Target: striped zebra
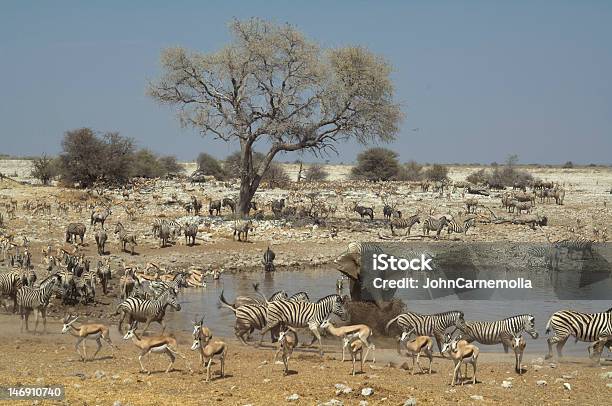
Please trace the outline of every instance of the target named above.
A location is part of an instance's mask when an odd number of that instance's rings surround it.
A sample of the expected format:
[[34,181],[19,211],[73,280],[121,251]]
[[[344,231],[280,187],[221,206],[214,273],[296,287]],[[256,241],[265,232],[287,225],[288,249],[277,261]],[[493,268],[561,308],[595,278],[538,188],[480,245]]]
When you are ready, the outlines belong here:
[[161,248],[163,248],[167,246],[169,242],[170,238],[170,235],[171,231],[169,226],[167,223],[163,223],[158,230],[156,237],[160,239],[161,244]]
[[544,266],[545,267],[553,270],[558,268],[559,260],[559,256],[558,249],[551,245],[535,245],[527,248],[527,251],[523,259],[527,264],[530,267]]
[[168,226],[170,230],[170,234],[174,237],[174,236],[179,235],[183,227],[180,223],[175,220],[171,220],[164,218],[154,218],[152,225],[152,233],[156,238],[159,234],[159,231],[163,225]]
[[118,234],[119,240],[122,245],[122,250],[126,253],[126,245],[130,243],[131,249],[131,254],[134,255],[134,248],[137,244],[135,235],[128,233],[122,224],[122,223],[118,222],[113,233]]
[[414,224],[420,223],[419,215],[413,215],[407,218],[394,218],[389,221],[390,228],[393,236],[395,233],[394,229],[408,229],[405,235],[409,235],[412,227],[414,226]]
[[556,343],[558,357],[562,358],[562,350],[567,340],[570,336],[574,336],[576,341],[592,342],[607,337],[612,337],[612,308],[606,312],[600,313],[585,313],[569,310],[558,311],[553,314],[548,321],[546,327],[546,333],[554,332],[554,336],[547,338],[548,347],[549,351],[545,358],[549,360],[552,356],[552,345]]
[[382,248],[377,244],[373,243],[361,242],[350,242],[346,252],[350,254],[353,253],[361,255],[364,252],[379,253],[383,252]]
[[456,323],[456,327],[462,332],[462,338],[469,342],[475,341],[487,345],[502,344],[505,352],[507,353],[512,341],[513,334],[524,332],[528,333],[533,339],[537,339],[539,335],[535,327],[535,317],[530,314],[523,314],[509,317],[502,320],[494,321],[465,321],[461,319]]
[[17,304],[21,318],[21,332],[23,332],[23,326],[25,321],[26,331],[29,331],[28,324],[29,315],[32,311],[36,312],[35,331],[37,330],[39,314],[43,317],[43,331],[46,332],[46,309],[48,305],[54,288],[56,284],[59,284],[59,275],[51,275],[41,283],[41,287],[37,288],[23,286],[17,290],[16,297]]
[[160,281],[151,281],[149,284],[150,289],[153,291],[155,297],[160,297],[163,292],[173,289],[175,292],[179,292],[182,287],[187,287],[187,273],[181,272],[174,276],[172,281],[168,282]]
[[164,291],[157,299],[144,299],[133,297],[128,298],[118,305],[115,315],[121,314],[121,318],[118,325],[118,332],[123,335],[122,328],[122,324],[125,318],[128,317],[128,326],[135,322],[147,322],[141,335],[145,335],[150,323],[154,321],[158,323],[162,326],[162,334],[164,333],[166,325],[164,319],[166,308],[169,306],[180,312],[181,307],[176,300],[176,291],[172,289]]
[[463,220],[463,223],[459,223],[457,220],[453,219],[447,221],[447,233],[450,234],[453,232],[456,233],[460,233],[467,234],[467,232],[470,228],[475,227],[475,218],[470,218]]
[[80,300],[86,302],[95,300],[95,293],[96,281],[97,275],[95,270],[88,270],[81,275],[80,279],[77,283],[77,289],[80,295]]
[[293,301],[297,301],[310,302],[309,295],[305,292],[301,291],[303,292],[298,292],[289,297],[288,300]]
[[[247,341],[254,330],[261,330],[267,325],[267,308],[265,304],[245,304],[237,307],[227,302],[222,291],[219,299],[222,305],[228,308],[234,312],[236,319],[234,329],[234,333],[241,343],[247,345]],[[275,342],[280,332],[280,326],[271,329],[271,338],[272,342]],[[263,340],[263,332],[261,337]]]
[[264,334],[273,328],[283,325],[287,327],[298,328],[303,328],[308,327],[318,341],[320,355],[323,356],[321,337],[318,329],[321,323],[334,313],[344,321],[347,317],[344,300],[340,295],[334,294],[325,297],[314,303],[310,302],[302,302],[285,300],[281,300],[270,302],[266,301],[267,311],[267,323],[262,332],[262,336],[259,343],[261,344]]
[[12,272],[2,273],[0,275],[0,297],[7,296],[13,299],[13,313],[15,313],[17,306],[17,302],[16,295],[18,290],[23,286],[23,283],[20,272],[10,271]]
[[437,219],[433,217],[429,217],[423,221],[422,226],[422,233],[428,236],[430,231],[436,231],[436,236],[439,236],[443,228],[448,225],[447,218],[443,216]]
[[[385,329],[387,333],[390,327],[393,323],[397,323],[398,327],[405,332],[413,332],[418,336],[431,336],[435,337],[440,354],[442,350],[443,335],[448,328],[456,325],[457,321],[464,318],[464,312],[455,310],[440,313],[424,315],[412,312],[403,313],[392,319],[386,324]],[[398,345],[398,353],[399,351],[399,343]]]
[[585,238],[581,236],[570,237],[570,238],[558,241],[553,244],[554,247],[559,250],[566,249],[568,258],[572,258],[572,254],[576,252],[580,254],[580,259],[584,259],[587,253],[591,259],[594,258],[592,250],[593,241]]

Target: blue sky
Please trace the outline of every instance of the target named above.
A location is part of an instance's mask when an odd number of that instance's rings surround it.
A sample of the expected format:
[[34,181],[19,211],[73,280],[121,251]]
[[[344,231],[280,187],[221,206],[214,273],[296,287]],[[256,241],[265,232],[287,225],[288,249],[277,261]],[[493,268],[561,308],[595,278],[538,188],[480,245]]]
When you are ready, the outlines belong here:
[[[236,147],[199,136],[193,129],[181,129],[172,108],[160,106],[145,95],[146,81],[160,75],[159,56],[162,48],[178,45],[203,52],[216,50],[229,40],[227,22],[234,18],[262,17],[279,23],[290,22],[323,46],[363,45],[387,58],[394,67],[393,80],[406,117],[397,141],[387,146],[399,152],[402,161],[413,159],[423,162],[499,162],[512,153],[518,154],[522,163],[561,163],[567,161],[612,164],[612,2],[608,1],[303,1],[210,1],[140,2],[0,1],[0,153],[27,155],[58,152],[63,131],[86,126],[101,131],[118,131],[159,153],[176,155],[181,159],[192,159],[201,151],[224,157]],[[340,148],[341,155],[330,160],[350,162],[364,146],[349,144]]]

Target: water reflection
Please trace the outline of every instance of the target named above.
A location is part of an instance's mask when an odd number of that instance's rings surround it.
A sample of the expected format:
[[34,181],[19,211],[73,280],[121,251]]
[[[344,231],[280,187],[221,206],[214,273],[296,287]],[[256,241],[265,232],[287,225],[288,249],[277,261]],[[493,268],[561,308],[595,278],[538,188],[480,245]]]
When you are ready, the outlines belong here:
[[[214,332],[216,336],[234,337],[233,328],[235,318],[233,312],[219,306],[219,296],[223,289],[226,298],[232,303],[237,295],[254,295],[253,283],[259,283],[260,289],[268,298],[274,292],[283,289],[290,295],[300,291],[307,291],[312,301],[336,292],[336,284],[341,275],[333,268],[317,268],[304,271],[288,271],[268,273],[223,274],[221,279],[209,282],[206,288],[184,290],[178,300],[184,308],[179,312],[170,311],[167,315],[169,326],[173,329],[190,330],[192,321],[196,315],[205,315],[205,322]],[[541,334],[541,338],[537,340],[527,339],[527,352],[543,354],[546,350],[545,326],[552,312],[563,309],[573,309],[585,312],[602,312],[610,307],[610,301],[590,300],[559,300],[552,289],[541,289],[539,300],[508,300],[502,296],[493,296],[491,300],[460,300],[452,296],[430,300],[431,292],[399,291],[398,295],[406,304],[408,310],[423,313],[434,313],[452,309],[463,310],[468,320],[495,320],[522,313],[530,313],[535,316],[537,329]],[[586,355],[586,343],[575,344],[570,339],[564,350],[569,355]],[[535,283],[542,284],[551,277],[545,273],[530,275]],[[481,346],[482,351],[501,351],[501,346]],[[342,294],[348,294],[348,283],[344,283]],[[573,275],[556,277],[574,278]],[[607,288],[594,285],[594,289]],[[256,331],[253,337],[259,337]]]

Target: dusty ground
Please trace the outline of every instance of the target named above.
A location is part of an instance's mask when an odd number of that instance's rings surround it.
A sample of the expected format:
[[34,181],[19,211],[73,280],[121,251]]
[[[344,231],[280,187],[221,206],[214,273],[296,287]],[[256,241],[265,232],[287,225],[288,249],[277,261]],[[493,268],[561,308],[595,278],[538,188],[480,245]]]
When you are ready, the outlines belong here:
[[[123,405],[169,405],[173,404],[192,405],[210,404],[253,405],[288,404],[311,405],[336,399],[347,405],[357,405],[363,399],[370,404],[402,405],[407,399],[415,398],[419,404],[537,404],[568,404],[601,405],[609,402],[612,388],[606,386],[611,380],[599,376],[612,370],[611,364],[601,367],[590,366],[585,360],[570,359],[563,363],[551,364],[526,355],[524,362],[526,372],[520,377],[513,372],[513,356],[502,354],[483,354],[479,363],[478,384],[450,387],[451,361],[435,357],[432,375],[410,375],[409,371],[395,367],[405,361],[390,350],[379,352],[377,364],[366,363],[363,374],[350,377],[351,363],[337,360],[339,345],[327,346],[323,361],[310,350],[299,350],[290,362],[291,375],[283,376],[282,366],[272,363],[273,351],[269,346],[255,349],[242,346],[231,340],[226,340],[230,347],[226,364],[227,377],[205,383],[198,367],[198,355],[188,350],[190,340],[186,333],[179,335],[179,347],[197,373],[191,375],[184,360],[177,359],[176,370],[167,375],[162,372],[168,364],[162,355],[153,355],[143,363],[153,372],[150,376],[139,373],[136,348],[129,342],[122,341],[113,325],[111,338],[120,348],[113,353],[105,344],[96,360],[82,363],[74,351],[74,338],[59,334],[61,323],[53,321],[48,324],[49,333],[45,335],[18,334],[19,325],[14,317],[0,316],[0,353],[4,354],[0,367],[0,385],[63,384],[66,388],[66,399],[58,404],[75,405],[111,405],[118,400]],[[336,394],[335,384],[344,384],[353,389],[349,394]],[[372,388],[375,392],[370,396],[361,395],[362,388]],[[501,387],[503,380],[512,381],[512,388],[506,389]],[[299,394],[299,400],[290,402],[285,399],[292,394]],[[93,354],[94,344],[88,343],[89,355]],[[563,388],[565,382],[571,384],[571,391]],[[540,386],[536,382],[544,379],[547,384]],[[482,400],[475,400],[470,396],[482,396]],[[219,365],[215,364],[214,371],[218,372]]]

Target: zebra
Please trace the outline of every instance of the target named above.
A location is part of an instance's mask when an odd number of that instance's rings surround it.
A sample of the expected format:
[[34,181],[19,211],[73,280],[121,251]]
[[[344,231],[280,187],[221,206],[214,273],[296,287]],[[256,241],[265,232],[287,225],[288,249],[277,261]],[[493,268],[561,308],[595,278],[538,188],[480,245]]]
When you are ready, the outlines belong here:
[[65,235],[65,239],[67,243],[72,243],[73,237],[76,243],[76,239],[77,235],[80,239],[82,245],[83,241],[86,230],[86,226],[81,223],[70,223],[67,227]]
[[169,227],[170,233],[169,233],[171,237],[175,237],[176,235],[180,235],[181,231],[183,227],[180,223],[174,220],[170,220],[163,218],[157,218],[153,220],[152,230],[152,234],[157,237],[162,226],[166,226]]
[[414,215],[407,218],[394,218],[389,221],[390,228],[393,235],[395,235],[394,228],[400,229],[405,228],[407,229],[406,235],[409,235],[412,227],[415,224],[420,223],[419,215]]
[[430,231],[436,231],[436,236],[439,236],[444,227],[448,225],[448,221],[446,217],[443,216],[437,219],[433,217],[429,217],[423,221],[422,228],[422,233],[428,236]]
[[353,242],[349,243],[348,247],[346,252],[350,254],[354,253],[360,255],[365,252],[376,253],[382,253],[383,251],[381,247],[377,244],[357,241],[358,242]]
[[345,300],[339,295],[333,294],[325,297],[313,303],[307,302],[283,300],[273,301],[272,302],[266,301],[267,313],[267,321],[266,325],[263,329],[259,344],[261,344],[264,334],[273,328],[283,325],[295,328],[301,328],[308,327],[318,341],[319,345],[319,352],[322,357],[323,353],[321,338],[318,328],[322,322],[334,314],[341,318],[342,320],[346,320],[348,314],[345,308]]
[[267,249],[264,253],[263,258],[264,271],[267,272],[271,272],[275,270],[275,267],[273,262],[275,258],[275,253],[271,250],[269,245]]
[[122,250],[126,253],[126,245],[129,244],[131,245],[131,254],[134,255],[134,247],[137,245],[136,238],[133,234],[129,234],[125,229],[122,223],[118,222],[113,233],[118,234],[119,240],[122,245]]
[[[417,336],[434,336],[440,353],[442,350],[443,335],[448,328],[456,325],[457,321],[464,318],[464,313],[461,311],[454,310],[440,313],[425,315],[412,312],[403,313],[392,319],[386,324],[385,329],[387,334],[390,327],[393,323],[397,323],[398,327],[403,331],[408,332],[414,331]],[[399,343],[398,345],[398,353],[399,351]]]
[[104,224],[108,216],[112,213],[110,209],[111,208],[105,208],[104,210],[98,211],[94,210],[91,214],[91,225],[95,227],[96,224],[100,222],[102,229],[104,229]]
[[85,271],[81,276],[76,282],[77,286],[77,291],[80,296],[80,300],[86,302],[95,300],[95,288],[97,275],[97,271]]
[[556,343],[558,357],[562,358],[562,350],[567,340],[570,336],[574,336],[577,341],[591,342],[599,340],[606,337],[612,337],[612,308],[607,311],[602,313],[586,313],[570,310],[563,310],[555,312],[548,321],[546,327],[546,334],[550,334],[551,330],[555,334],[547,339],[548,347],[549,351],[545,358],[549,360],[552,356],[552,345]]
[[39,312],[43,319],[43,331],[46,332],[46,309],[49,303],[55,284],[60,282],[60,277],[56,274],[50,276],[41,283],[41,287],[37,288],[23,286],[17,290],[16,299],[21,318],[21,332],[23,332],[23,326],[25,321],[26,331],[29,331],[28,324],[29,315],[31,311],[36,311],[36,319],[34,332],[36,332],[38,324],[38,318]]
[[202,203],[198,200],[196,196],[191,196],[191,198],[190,203],[195,215],[198,216],[202,207]]
[[213,212],[216,212],[215,216],[216,215],[220,215],[222,206],[222,201],[220,200],[216,200],[209,202],[209,209],[208,209],[210,216],[213,216]]
[[169,243],[171,230],[170,229],[169,224],[165,223],[161,225],[161,226],[158,230],[158,232],[156,236],[161,240],[161,248],[164,248]]
[[530,314],[523,314],[513,316],[497,321],[466,321],[462,318],[456,322],[456,328],[462,332],[462,338],[469,342],[475,341],[487,345],[502,344],[505,352],[507,354],[512,340],[513,334],[524,332],[528,333],[533,339],[537,339],[539,335],[535,327],[535,317]]
[[289,297],[288,300],[293,301],[297,301],[310,302],[309,295],[305,292],[301,291],[303,292],[298,292]]
[[577,237],[573,237],[555,242],[553,245],[556,249],[566,249],[568,257],[571,258],[573,253],[576,252],[580,253],[580,259],[584,259],[586,254],[589,254],[590,258],[594,258],[592,249],[593,241],[580,236],[575,236]]
[[121,318],[118,325],[118,332],[123,335],[122,328],[122,324],[127,315],[129,324],[130,325],[134,322],[147,322],[141,335],[145,335],[150,323],[154,321],[158,323],[162,326],[161,334],[163,334],[166,327],[164,319],[166,308],[169,306],[180,312],[182,306],[176,300],[176,291],[173,289],[168,289],[161,294],[157,299],[143,299],[132,297],[128,298],[118,305],[117,309],[113,315],[121,314]]
[[[222,291],[219,300],[223,306],[228,308],[234,312],[236,319],[234,328],[234,332],[236,336],[242,344],[247,345],[246,339],[247,341],[254,330],[261,330],[266,326],[267,320],[267,308],[265,304],[246,304],[236,307],[227,302]],[[271,330],[271,339],[274,343],[280,332],[280,325]]]
[[111,281],[112,275],[110,265],[108,261],[103,267],[101,261],[98,261],[96,272],[97,277],[100,281],[104,295],[108,294],[108,286],[110,279]]
[[233,237],[235,240],[236,234],[238,237],[238,241],[242,241],[241,239],[241,235],[244,235],[244,241],[247,242],[248,240],[248,236],[249,230],[253,228],[253,224],[252,220],[248,219],[250,220],[244,220],[239,223],[237,221],[234,227]]
[[10,272],[0,274],[0,297],[7,296],[13,299],[13,313],[15,313],[17,308],[17,302],[16,295],[18,290],[23,286],[23,282],[20,273],[12,271]]
[[222,201],[222,207],[229,207],[232,213],[235,213],[236,204],[234,200],[230,198],[223,198]]
[[475,227],[475,219],[473,218],[464,219],[462,224],[456,220],[452,219],[447,222],[447,233],[450,234],[451,232],[468,234],[466,233],[470,228]]
[[367,207],[359,205],[355,202],[353,209],[353,211],[358,213],[363,220],[364,216],[368,216],[372,221],[374,217],[374,208],[372,207]]
[[95,240],[96,242],[98,255],[104,255],[105,253],[105,245],[108,238],[106,231],[103,229],[99,229],[95,234]]
[[184,272],[179,272],[178,274],[174,275],[173,280],[169,282],[159,281],[151,281],[149,285],[154,294],[155,297],[159,297],[164,292],[168,290],[172,289],[176,292],[180,292],[180,288],[187,287],[187,274]]
[[519,202],[514,205],[514,207],[516,210],[518,214],[520,214],[524,211],[528,213],[531,213],[532,209],[533,206],[531,202],[527,201],[528,202]]
[[198,225],[194,223],[185,226],[184,232],[186,245],[190,245],[191,246],[195,245],[196,238],[198,230]]
[[558,249],[551,245],[536,245],[528,247],[523,260],[525,260],[528,266],[531,267],[544,266],[549,269],[557,269],[559,264],[559,256]]

